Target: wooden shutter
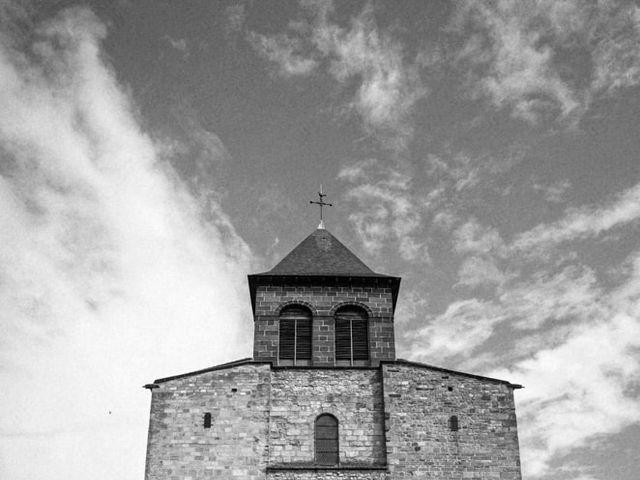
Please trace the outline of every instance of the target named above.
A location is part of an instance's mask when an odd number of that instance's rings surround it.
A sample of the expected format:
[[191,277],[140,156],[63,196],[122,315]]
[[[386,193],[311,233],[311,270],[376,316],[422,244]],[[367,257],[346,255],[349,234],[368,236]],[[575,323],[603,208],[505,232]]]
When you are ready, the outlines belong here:
[[279,346],[279,359],[294,359],[295,331],[295,319],[280,319]]
[[279,353],[279,358],[289,360],[306,359],[311,359],[311,328],[312,322],[310,312],[303,307],[297,305],[293,305],[282,309],[280,316]]
[[296,319],[296,360],[310,360],[312,355],[311,338],[312,334],[311,327],[311,318],[301,319]]
[[366,313],[363,309],[353,306],[347,306],[338,310],[336,314],[335,329],[335,348],[336,360],[348,360],[352,362],[355,360],[369,360],[368,335],[368,321]]
[[315,441],[316,463],[320,465],[337,465],[339,461],[338,444],[338,422],[336,418],[328,414],[323,414],[316,419],[315,430]]
[[336,360],[351,360],[351,329],[350,320],[337,316],[335,322],[335,356]]
[[353,359],[356,360],[369,360],[368,343],[368,323],[366,319],[352,319],[352,337]]

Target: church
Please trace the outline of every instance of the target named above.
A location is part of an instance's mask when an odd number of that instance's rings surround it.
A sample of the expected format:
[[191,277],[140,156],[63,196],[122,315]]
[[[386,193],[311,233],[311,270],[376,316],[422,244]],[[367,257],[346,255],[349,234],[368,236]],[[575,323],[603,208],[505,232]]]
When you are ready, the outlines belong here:
[[521,480],[517,426],[513,392],[522,386],[501,380],[396,358],[394,334],[394,317],[401,278],[373,272],[321,224],[270,271],[247,276],[254,321],[253,357],[161,379],[144,386],[152,392],[145,476],[146,480],[255,479],[289,480],[334,479],[482,479]]

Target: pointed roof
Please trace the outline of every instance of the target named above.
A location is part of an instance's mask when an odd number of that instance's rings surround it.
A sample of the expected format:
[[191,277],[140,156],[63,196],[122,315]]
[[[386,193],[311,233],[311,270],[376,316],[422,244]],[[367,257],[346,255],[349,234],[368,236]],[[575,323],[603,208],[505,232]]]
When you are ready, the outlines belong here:
[[298,245],[272,269],[264,274],[269,275],[319,275],[342,276],[385,276],[375,273],[354,254],[326,229],[318,228]]
[[303,283],[308,282],[336,283],[344,282],[366,284],[383,284],[391,287],[394,309],[396,302],[401,279],[398,277],[375,273],[344,245],[321,225],[299,244],[273,268],[266,272],[248,275],[248,279],[252,306],[255,313],[255,298],[257,286],[283,282]]

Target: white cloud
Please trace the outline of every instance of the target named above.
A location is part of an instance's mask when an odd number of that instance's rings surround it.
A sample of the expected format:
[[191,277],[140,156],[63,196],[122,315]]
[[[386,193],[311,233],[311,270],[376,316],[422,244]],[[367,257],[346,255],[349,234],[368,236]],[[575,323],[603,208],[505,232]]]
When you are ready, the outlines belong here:
[[520,362],[511,369],[491,372],[491,374],[503,378],[516,378],[527,387],[517,394],[522,458],[524,473],[533,477],[539,476],[549,472],[549,464],[554,456],[566,454],[573,449],[585,446],[590,439],[597,435],[614,434],[631,423],[640,422],[640,405],[637,399],[627,393],[627,388],[635,382],[640,372],[637,350],[640,346],[640,325],[636,317],[620,311],[610,319],[604,319],[595,325],[589,324],[578,327],[567,341],[555,348],[544,349],[538,352],[530,359]]
[[427,320],[427,325],[412,335],[413,342],[410,348],[410,357],[420,359],[437,359],[441,362],[445,358],[461,355],[466,356],[492,336],[495,325],[505,320],[506,316],[502,314],[496,305],[473,298],[472,299],[453,301],[447,308],[445,312],[435,318]]
[[465,49],[460,55],[460,59],[483,68],[474,87],[476,95],[488,96],[498,108],[509,107],[513,115],[535,123],[541,115],[551,110],[558,109],[561,116],[565,117],[573,113],[580,105],[580,100],[567,82],[563,80],[553,66],[553,50],[544,38],[545,30],[539,26],[539,17],[537,9],[542,7],[540,2],[526,6],[508,2],[499,2],[491,4],[480,1],[463,5],[464,14],[460,15],[485,29],[486,37],[473,37],[468,41]]
[[[210,205],[212,222],[205,221],[202,207],[190,194],[137,123],[134,107],[103,60],[100,43],[107,33],[103,24],[87,9],[70,9],[38,27],[28,56],[12,49],[6,36],[0,49],[0,216],[3,225],[0,234],[0,322],[3,332],[0,375],[5,386],[2,402],[3,411],[13,412],[0,420],[0,477],[15,479],[49,478],[84,479],[89,471],[95,478],[140,478],[143,469],[149,397],[140,385],[157,377],[194,369],[229,359],[233,352],[241,349],[248,318],[244,273],[248,268],[249,252],[218,205]],[[226,331],[224,342],[215,334]]]
[[583,239],[597,236],[614,228],[621,227],[636,222],[640,216],[640,183],[620,194],[606,206],[596,206],[569,210],[565,216],[556,222],[545,224],[541,224],[517,236],[512,244],[511,248],[518,251],[526,251],[538,248],[549,248],[566,241]]
[[[527,275],[525,280],[521,280],[523,266],[513,259],[501,260],[509,268],[501,269],[497,267],[495,258],[490,255],[473,255],[464,260],[460,266],[457,286],[493,288],[491,298],[478,297],[454,301],[443,313],[424,319],[427,325],[416,333],[412,348],[412,354],[420,358],[438,358],[442,361],[457,361],[461,358],[474,358],[491,337],[502,337],[507,332],[520,331],[519,335],[536,335],[542,328],[555,332],[562,327],[591,323],[610,314],[610,307],[597,283],[594,272],[586,267],[567,266],[554,273],[551,267],[543,267],[536,273]],[[519,343],[518,352],[506,352],[507,344],[502,345],[501,351],[486,358],[480,356],[473,362],[465,361],[465,368],[484,368],[494,359],[503,359],[509,353],[512,361],[528,356],[539,346],[539,341],[528,343],[524,339]],[[566,334],[557,341],[566,339]]]
[[571,183],[566,180],[562,181],[556,182],[550,185],[545,185],[538,183],[534,183],[532,187],[535,191],[541,192],[546,201],[553,203],[560,203],[564,202],[567,191],[571,189]]
[[357,92],[348,105],[362,117],[365,132],[380,136],[384,145],[392,150],[404,149],[413,132],[409,117],[416,103],[428,93],[418,74],[418,64],[406,61],[401,42],[393,38],[390,32],[380,30],[376,24],[373,8],[368,4],[357,17],[352,18],[348,29],[330,20],[334,5],[330,2],[303,2],[303,6],[310,19],[292,22],[288,32],[270,36],[253,33],[249,36],[256,50],[271,61],[279,65],[281,73],[285,75],[307,75],[318,66],[321,58],[329,62],[329,73],[341,84],[345,86],[354,81],[358,84]]
[[640,6],[631,2],[602,2],[602,6],[599,12],[597,27],[592,30],[592,40],[595,45],[593,53],[594,73],[592,87],[595,91],[611,94],[620,89],[640,85]]
[[507,275],[500,269],[492,257],[471,256],[465,259],[459,269],[458,274],[458,285],[473,287],[485,286],[500,285],[507,279]]
[[[427,325],[411,336],[410,356],[431,361],[438,358],[463,365],[466,370],[483,371],[490,376],[524,384],[526,388],[516,394],[519,419],[519,432],[524,475],[533,478],[558,474],[557,460],[603,436],[616,434],[629,425],[640,422],[640,406],[635,389],[640,370],[640,252],[636,251],[630,262],[631,267],[619,287],[607,293],[599,286],[593,271],[584,267],[567,266],[554,274],[547,273],[553,268],[543,266],[541,271],[526,281],[510,279],[499,285],[497,295],[491,300],[476,298],[454,301],[442,314],[427,320]],[[570,468],[562,473],[575,477],[582,473]],[[513,366],[496,369],[488,367],[505,364]],[[510,258],[510,265],[515,268],[518,262]],[[510,333],[514,329],[520,331],[517,337]]]
[[503,253],[505,246],[503,241],[498,231],[491,227],[482,226],[476,219],[471,219],[456,229],[454,233],[454,248],[461,253],[476,253],[487,254],[491,253],[499,255]]
[[366,250],[372,254],[383,248],[388,240],[397,240],[400,254],[406,260],[420,259],[429,261],[425,242],[417,237],[420,226],[420,213],[410,192],[411,178],[395,169],[381,166],[377,161],[369,159],[345,167],[338,173],[338,179],[358,184],[350,187],[344,195],[347,200],[355,202],[357,206],[349,216],[349,219],[355,227],[356,231]]
[[523,5],[516,2],[466,2],[459,4],[453,23],[462,35],[467,33],[470,24],[477,33],[467,38],[465,46],[458,54],[457,60],[470,67],[473,73],[470,87],[474,95],[486,97],[498,108],[508,108],[514,116],[535,124],[546,117],[572,121],[578,119],[592,102],[594,97],[637,85],[640,81],[640,8],[626,1],[610,1],[587,4],[576,0],[557,1],[549,0],[536,0]]
[[185,55],[188,55],[189,53],[186,40],[184,38],[176,39],[166,34],[163,38],[170,44],[172,48],[179,51]]
[[262,35],[251,31],[248,37],[254,48],[262,55],[270,61],[277,64],[280,68],[280,74],[285,76],[306,75],[312,72],[317,66],[317,61],[306,56],[303,51],[303,43],[299,40],[283,34],[272,36]]
[[347,30],[329,22],[326,15],[321,15],[314,31],[314,40],[319,49],[332,55],[331,73],[342,83],[354,78],[362,78],[353,106],[363,118],[366,128],[373,132],[388,130],[398,135],[398,140],[402,142],[413,132],[407,118],[415,103],[426,94],[426,89],[420,81],[416,66],[408,64],[404,61],[401,44],[393,39],[388,32],[381,32],[375,22],[373,9],[366,7],[359,16],[352,20],[351,28]]
[[[560,264],[543,263],[558,260],[556,247],[562,242],[585,238],[637,220],[637,187],[633,187],[605,206],[568,211],[564,218],[548,225],[541,225],[519,236],[510,244],[506,244],[495,230],[471,220],[454,230],[454,246],[459,254],[472,255],[463,262],[459,272],[461,285],[496,285],[496,293],[490,299],[474,298],[455,301],[441,314],[427,319],[427,323],[412,340],[411,354],[419,358],[439,358],[500,378],[504,378],[526,385],[526,390],[517,393],[523,470],[526,476],[537,477],[558,474],[555,465],[559,459],[605,435],[614,435],[629,425],[640,421],[640,409],[635,388],[640,370],[640,286],[640,252],[636,251],[624,268],[617,269],[619,286],[609,292],[602,286],[593,270],[579,264],[576,257],[565,257]],[[491,262],[506,265],[508,275],[497,280],[491,275]],[[546,254],[531,258],[521,254],[537,246]],[[482,264],[468,273],[468,261],[490,261],[489,266]],[[583,473],[570,469],[562,474],[577,477]],[[493,366],[506,363],[513,367],[492,371]]]
[[242,3],[237,3],[228,6],[224,11],[227,21],[225,28],[227,37],[231,39],[236,34],[243,30],[246,20],[246,14],[245,5]]

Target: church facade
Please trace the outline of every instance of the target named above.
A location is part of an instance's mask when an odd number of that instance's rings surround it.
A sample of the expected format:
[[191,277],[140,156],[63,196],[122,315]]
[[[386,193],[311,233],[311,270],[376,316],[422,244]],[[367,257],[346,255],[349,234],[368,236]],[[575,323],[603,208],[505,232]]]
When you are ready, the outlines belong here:
[[521,386],[509,382],[399,359],[395,356],[394,313],[401,278],[374,273],[326,229],[319,227],[269,272],[249,275],[249,287],[254,317],[254,357],[185,374],[159,379],[145,386],[152,394],[145,478],[149,480],[252,479],[396,479],[413,478],[436,479],[488,479],[517,480],[521,478],[516,418],[513,391]]

